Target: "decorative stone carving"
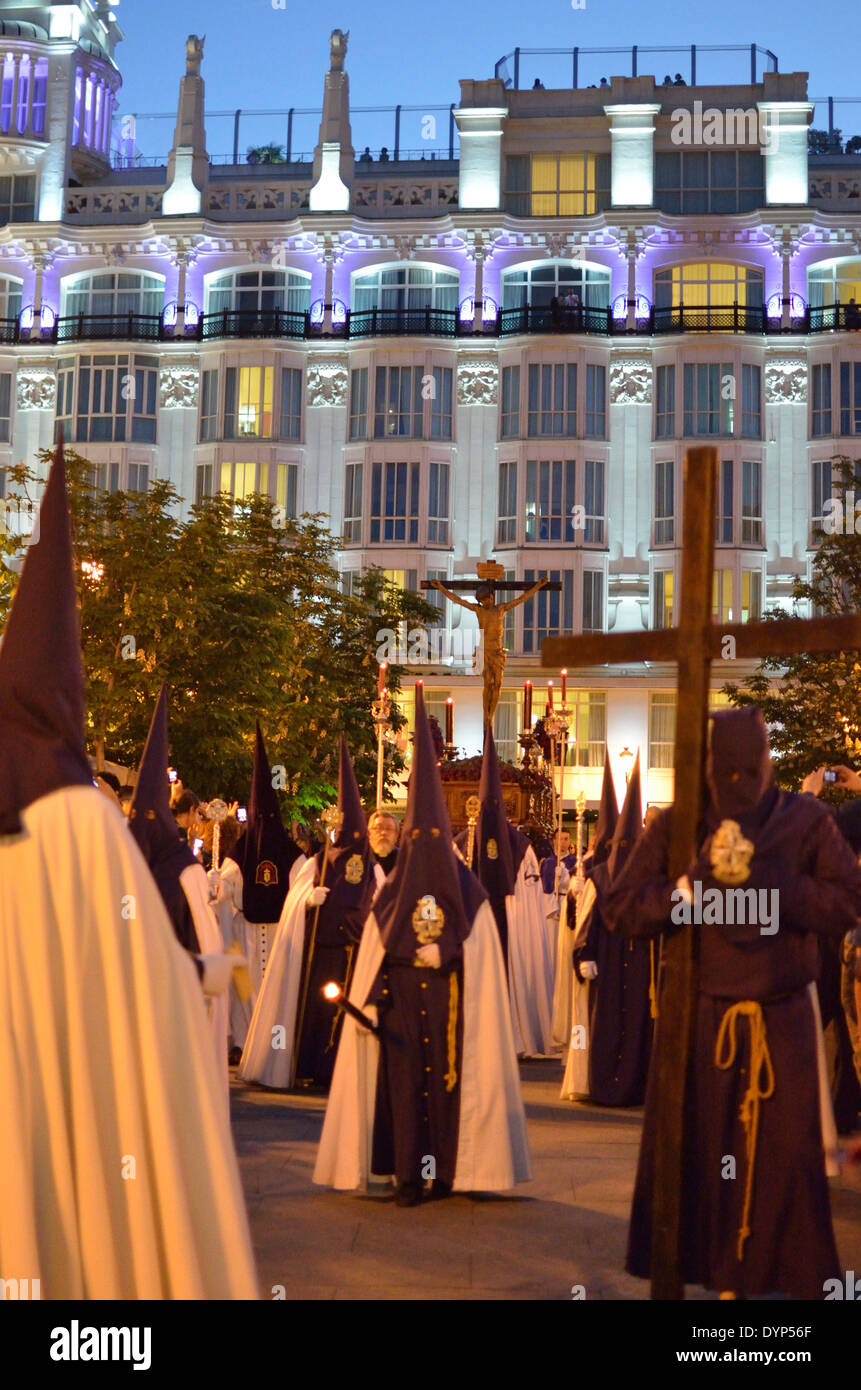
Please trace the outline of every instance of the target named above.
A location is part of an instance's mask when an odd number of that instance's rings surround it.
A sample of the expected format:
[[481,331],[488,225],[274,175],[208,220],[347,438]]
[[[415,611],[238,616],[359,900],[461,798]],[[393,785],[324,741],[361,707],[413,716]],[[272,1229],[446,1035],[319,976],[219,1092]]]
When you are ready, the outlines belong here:
[[798,358],[768,361],[765,366],[765,403],[805,403],[807,399],[807,369],[804,360]]
[[652,402],[652,369],[650,360],[645,358],[624,358],[613,360],[610,367],[610,400],[612,404],[643,403],[647,404]]
[[459,364],[457,376],[457,404],[462,405],[496,405],[498,400],[498,381],[499,375],[498,364],[493,359],[473,359]]
[[197,366],[189,363],[172,362],[160,368],[160,408],[198,408],[199,370]]
[[321,357],[312,357],[308,365],[306,379],[306,402],[309,407],[346,406],[348,387],[348,364],[346,356]]
[[186,76],[199,76],[204,51],[205,35],[201,38],[196,35],[189,35],[186,41]]
[[54,410],[56,398],[56,378],[52,367],[38,367],[31,365],[20,368],[17,374],[17,408],[22,410],[33,409]]

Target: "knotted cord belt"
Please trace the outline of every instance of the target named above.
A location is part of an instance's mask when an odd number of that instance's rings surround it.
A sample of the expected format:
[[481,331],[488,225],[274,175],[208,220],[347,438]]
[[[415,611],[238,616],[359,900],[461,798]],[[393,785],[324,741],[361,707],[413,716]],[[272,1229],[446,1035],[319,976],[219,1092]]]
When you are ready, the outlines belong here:
[[718,1032],[715,1049],[715,1064],[719,1069],[728,1070],[735,1062],[737,1050],[736,1021],[742,1017],[748,1018],[750,1031],[750,1060],[749,1083],[740,1108],[740,1117],[745,1130],[747,1168],[743,1210],[738,1236],[737,1257],[740,1262],[744,1256],[744,1243],[751,1233],[750,1220],[759,1118],[760,1101],[772,1097],[775,1085],[773,1068],[766,1037],[765,1021],[760,1002],[752,1000],[743,1000],[730,1005],[724,1013]]
[[456,971],[452,969],[450,976],[449,1013],[447,1035],[448,1069],[444,1079],[447,1092],[451,1092],[457,1083],[456,1058],[457,1024],[459,993],[457,975]]
[[650,979],[649,988],[650,1016],[652,1020],[658,1019],[658,1013],[656,975],[655,950],[655,942],[654,938],[649,941],[650,957]]

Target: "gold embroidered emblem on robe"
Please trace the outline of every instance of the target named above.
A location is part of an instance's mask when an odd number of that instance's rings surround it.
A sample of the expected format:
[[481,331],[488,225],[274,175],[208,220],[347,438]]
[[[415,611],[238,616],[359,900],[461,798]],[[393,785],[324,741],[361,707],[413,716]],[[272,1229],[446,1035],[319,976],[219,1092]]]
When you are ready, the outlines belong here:
[[[442,934],[445,918],[443,911],[438,905],[433,895],[425,895],[419,899],[412,915],[412,924],[420,946],[432,944]],[[417,960],[417,964],[423,963]]]
[[735,821],[728,819],[722,821],[712,837],[709,855],[715,878],[720,882],[733,885],[745,882],[750,876],[750,862],[755,850],[754,844],[742,835],[739,824]]
[[493,860],[498,859],[498,846],[496,840],[490,837],[487,842],[486,849],[488,859]]
[[364,866],[362,857],[358,854],[353,854],[348,860],[345,869],[345,878],[348,883],[352,885],[360,883],[363,876]]

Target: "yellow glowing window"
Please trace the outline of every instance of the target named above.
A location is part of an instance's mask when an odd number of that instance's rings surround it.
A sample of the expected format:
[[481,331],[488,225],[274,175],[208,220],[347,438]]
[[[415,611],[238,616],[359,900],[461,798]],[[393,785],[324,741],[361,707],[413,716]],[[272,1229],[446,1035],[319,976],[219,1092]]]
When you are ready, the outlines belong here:
[[762,305],[763,283],[762,272],[753,268],[727,263],[689,263],[656,272],[656,303],[661,307],[686,308],[731,306],[736,302],[740,307]]
[[238,372],[238,399],[237,404],[238,434],[259,437],[268,437],[272,434],[274,371],[273,367],[241,367]]
[[252,462],[237,462],[234,466],[234,484],[233,493],[235,500],[240,501],[245,499],[257,490],[256,481],[257,464]]
[[713,710],[727,708],[731,707],[730,697],[721,690],[711,690],[709,693],[709,708]]
[[222,463],[221,468],[221,472],[220,491],[232,493],[232,473],[233,465],[230,463]]
[[713,579],[712,614],[718,621],[725,622],[732,621],[732,602],[733,574],[731,569],[723,568],[714,570]]
[[596,176],[594,155],[533,155],[531,163],[531,215],[558,216],[580,216],[596,212]]
[[742,603],[741,622],[758,621],[761,617],[762,608],[761,597],[762,574],[760,570],[742,570]]
[[821,266],[816,264],[808,269],[808,297],[811,307],[828,307],[838,303],[845,305],[854,299],[857,304],[861,305],[861,260],[841,260]]
[[655,576],[655,603],[654,626],[659,629],[673,626],[674,588],[674,571],[656,571]]

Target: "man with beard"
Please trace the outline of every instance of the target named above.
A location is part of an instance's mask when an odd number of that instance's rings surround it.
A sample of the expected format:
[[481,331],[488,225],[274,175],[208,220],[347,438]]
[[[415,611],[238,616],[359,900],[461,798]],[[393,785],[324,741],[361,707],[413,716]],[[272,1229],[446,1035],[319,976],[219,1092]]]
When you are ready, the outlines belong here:
[[[828,811],[811,797],[780,791],[773,780],[766,727],[760,710],[752,706],[714,714],[707,768],[709,799],[698,828],[696,860],[676,884],[667,877],[673,808],[660,812],[642,836],[604,902],[607,926],[635,938],[698,924],[699,973],[687,1083],[681,1228],[683,1279],[731,1297],[785,1294],[795,1298],[822,1299],[826,1280],[839,1275],[826,1176],[828,1102],[815,982],[819,972],[819,935],[840,937],[853,927],[861,906],[861,871]],[[628,1245],[627,1271],[645,1278],[650,1271],[655,1134],[655,1069],[651,1071]]]
[[385,875],[389,874],[394,867],[397,858],[400,827],[396,817],[381,810],[377,810],[368,818],[368,840],[371,853]]

